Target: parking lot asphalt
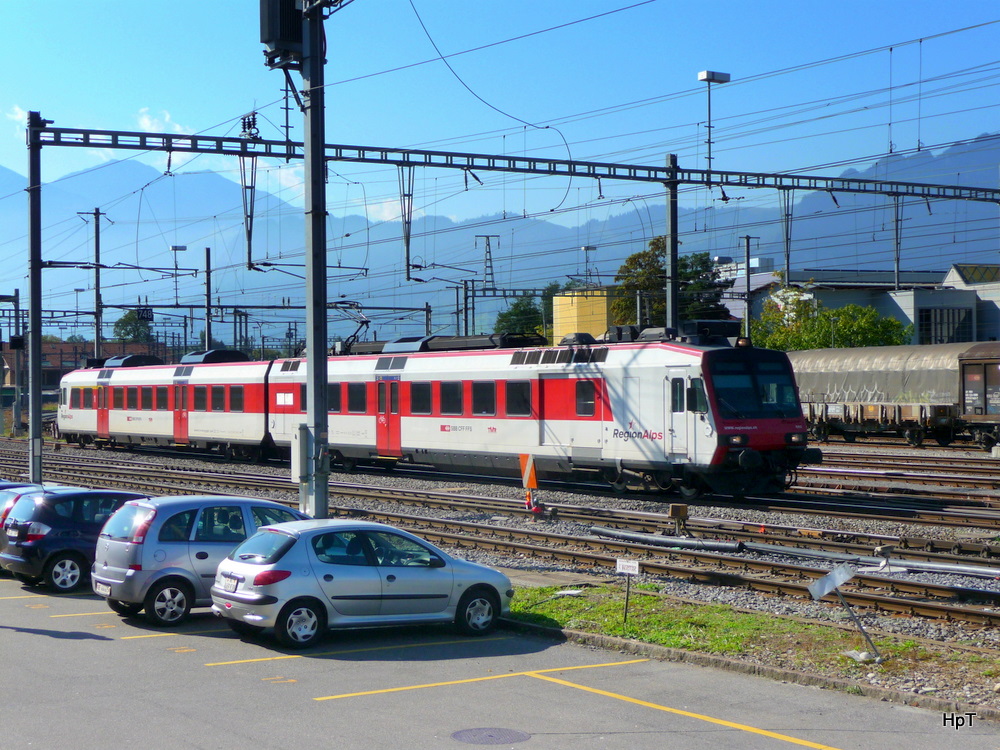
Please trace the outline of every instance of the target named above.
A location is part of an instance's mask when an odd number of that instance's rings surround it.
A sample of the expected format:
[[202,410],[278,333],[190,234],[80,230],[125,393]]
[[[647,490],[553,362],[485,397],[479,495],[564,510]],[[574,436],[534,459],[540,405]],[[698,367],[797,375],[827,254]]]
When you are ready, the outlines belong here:
[[483,745],[533,748],[781,748],[903,748],[921,750],[960,744],[964,748],[1000,748],[1000,725],[969,716],[892,704],[840,692],[768,680],[734,672],[668,661],[506,629],[482,638],[459,637],[451,627],[399,628],[333,633],[315,648],[299,652],[285,651],[269,636],[241,639],[203,609],[176,631],[155,627],[141,616],[121,619],[92,594],[54,595],[0,576],[0,658],[4,662],[2,747],[145,748],[346,747],[423,749]]

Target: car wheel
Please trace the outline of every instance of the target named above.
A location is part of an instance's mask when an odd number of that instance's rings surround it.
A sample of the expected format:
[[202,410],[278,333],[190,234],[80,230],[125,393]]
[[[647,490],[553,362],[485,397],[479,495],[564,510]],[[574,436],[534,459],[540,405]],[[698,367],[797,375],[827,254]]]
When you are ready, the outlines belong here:
[[240,620],[225,618],[225,621],[229,628],[236,633],[242,636],[253,636],[259,634],[264,628],[260,626],[253,625]]
[[143,609],[143,605],[138,603],[125,602],[118,600],[109,598],[106,601],[110,609],[121,616],[133,616],[137,614]]
[[283,645],[290,648],[304,648],[314,644],[322,637],[326,628],[326,614],[322,607],[315,602],[307,601],[290,602],[283,608],[277,619],[275,627],[275,635],[278,641]]
[[174,581],[165,581],[152,586],[145,600],[144,606],[147,616],[155,623],[162,626],[173,626],[184,620],[190,612],[192,599],[192,593],[187,584]]
[[484,635],[492,631],[496,626],[500,611],[499,600],[495,593],[485,588],[478,588],[467,591],[460,599],[456,614],[456,625],[461,633],[468,635]]
[[43,578],[48,587],[58,592],[64,593],[76,590],[84,580],[84,569],[80,559],[76,555],[69,553],[58,553],[46,565]]

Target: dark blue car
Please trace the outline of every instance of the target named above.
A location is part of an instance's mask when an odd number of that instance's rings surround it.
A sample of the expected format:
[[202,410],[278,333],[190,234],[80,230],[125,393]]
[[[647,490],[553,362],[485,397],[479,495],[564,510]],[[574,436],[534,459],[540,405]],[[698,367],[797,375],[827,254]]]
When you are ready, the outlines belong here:
[[0,554],[0,565],[24,583],[33,585],[43,582],[57,592],[72,592],[85,580],[93,563],[98,536],[105,520],[128,500],[148,497],[138,493],[113,490],[87,489],[41,490],[24,494],[16,501],[3,522],[2,532],[8,545]]

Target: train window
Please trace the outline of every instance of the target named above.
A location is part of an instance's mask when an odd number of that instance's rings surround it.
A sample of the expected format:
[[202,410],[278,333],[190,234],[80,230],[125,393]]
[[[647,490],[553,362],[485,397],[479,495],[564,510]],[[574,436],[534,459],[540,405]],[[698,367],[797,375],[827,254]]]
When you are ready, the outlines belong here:
[[153,391],[152,386],[142,386],[140,389],[140,394],[141,400],[140,402],[142,410],[152,410],[153,406]]
[[126,408],[129,410],[138,410],[138,388],[134,386],[130,386],[126,388]]
[[81,404],[81,388],[72,388],[70,392],[70,409],[76,409],[80,408]]
[[112,388],[112,409],[124,409],[124,388],[118,387]]
[[193,408],[194,411],[207,411],[207,386],[200,385],[194,387]]
[[382,414],[386,413],[386,387],[387,385],[385,381],[379,381],[377,384],[377,413]]
[[595,412],[596,390],[594,382],[589,380],[579,380],[576,384],[576,412],[577,416],[594,416]]
[[462,399],[463,391],[462,382],[441,382],[440,387],[441,413],[449,415],[459,415],[463,414],[463,408]]
[[244,412],[244,389],[242,385],[234,385],[230,387],[230,412]]
[[392,362],[392,357],[379,357],[376,363],[375,370],[389,370]]
[[156,386],[155,390],[156,402],[156,410],[166,410],[169,408],[168,401],[168,390],[167,386]]
[[472,406],[473,414],[478,415],[496,415],[496,387],[494,382],[473,382],[472,387]]
[[708,411],[707,400],[704,387],[704,381],[700,378],[692,378],[688,387],[687,392],[688,410],[696,413],[705,413]]
[[221,385],[213,385],[211,388],[211,411],[225,411],[225,386]]
[[85,388],[83,392],[83,409],[93,409],[93,390],[89,388]]
[[328,385],[327,393],[328,407],[328,412],[333,412],[338,413],[342,411],[341,394],[341,383],[333,383]]
[[431,384],[426,382],[419,383],[411,383],[410,388],[410,410],[411,414],[431,414],[431,408],[432,404],[431,395]]
[[367,413],[367,406],[366,383],[347,383],[348,408],[348,412],[353,413]]
[[508,381],[505,385],[506,409],[507,416],[530,416],[531,412],[531,381]]
[[299,400],[300,408],[303,412],[307,410],[307,384],[300,384],[299,389]]
[[674,413],[681,413],[685,411],[685,383],[683,378],[673,378],[671,381],[671,411]]

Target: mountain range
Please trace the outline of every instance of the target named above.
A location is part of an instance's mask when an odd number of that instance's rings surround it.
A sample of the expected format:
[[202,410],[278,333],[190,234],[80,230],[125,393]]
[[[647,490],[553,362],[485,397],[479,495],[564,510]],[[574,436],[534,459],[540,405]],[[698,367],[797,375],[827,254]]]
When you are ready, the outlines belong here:
[[[164,304],[204,306],[204,247],[212,247],[212,299],[225,306],[302,304],[304,227],[301,209],[257,189],[253,249],[246,251],[241,186],[211,171],[193,172],[196,162],[171,175],[133,159],[122,159],[64,177],[42,187],[43,260],[63,267],[45,270],[46,310],[84,309],[93,283],[92,268],[78,268],[94,261],[92,211],[101,210],[102,293],[106,305]],[[648,199],[643,206],[624,205],[603,219],[569,227],[542,218],[496,215],[458,221],[441,216],[420,216],[413,221],[410,257],[413,281],[406,283],[400,221],[375,222],[358,215],[329,218],[330,299],[353,299],[368,307],[420,308],[432,304],[434,329],[455,330],[455,286],[472,277],[485,284],[483,235],[497,236],[493,252],[494,285],[498,288],[536,289],[571,276],[607,285],[625,258],[664,230],[664,205]],[[889,196],[795,192],[792,204],[792,269],[891,269],[895,252],[894,205]],[[995,263],[1000,242],[996,205],[967,201],[908,201],[902,203],[901,266],[904,270],[945,270],[954,262]],[[778,201],[757,201],[763,191],[712,190],[683,194],[680,221],[682,252],[742,257],[743,236],[752,236],[752,255],[772,259],[775,269],[784,266],[783,229]],[[840,177],[998,188],[1000,181],[1000,136],[984,135],[935,152],[925,150],[885,156],[860,169],[841,172]],[[27,293],[27,217],[26,178],[0,166],[0,257],[7,258],[5,285]],[[382,337],[419,333],[425,321],[418,312],[378,311]],[[477,300],[477,328],[487,328],[503,300]],[[174,245],[187,245],[187,252],[170,252]],[[172,265],[188,270],[175,277]],[[337,333],[351,333],[353,323]]]

